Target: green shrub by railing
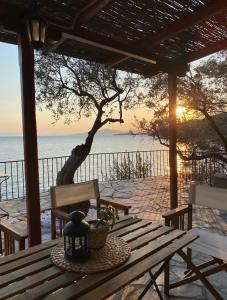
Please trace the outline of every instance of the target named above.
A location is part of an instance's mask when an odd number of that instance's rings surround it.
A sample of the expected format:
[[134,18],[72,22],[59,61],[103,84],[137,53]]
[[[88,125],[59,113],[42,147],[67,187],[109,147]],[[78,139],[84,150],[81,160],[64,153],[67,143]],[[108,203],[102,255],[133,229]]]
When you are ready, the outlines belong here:
[[111,173],[110,180],[124,180],[136,178],[144,178],[148,177],[151,172],[152,167],[151,163],[148,159],[144,160],[143,161],[141,154],[136,152],[136,156],[134,160],[131,159],[129,153],[128,156],[124,157],[122,162],[120,162],[120,163],[116,160],[113,161],[113,165],[111,169]]

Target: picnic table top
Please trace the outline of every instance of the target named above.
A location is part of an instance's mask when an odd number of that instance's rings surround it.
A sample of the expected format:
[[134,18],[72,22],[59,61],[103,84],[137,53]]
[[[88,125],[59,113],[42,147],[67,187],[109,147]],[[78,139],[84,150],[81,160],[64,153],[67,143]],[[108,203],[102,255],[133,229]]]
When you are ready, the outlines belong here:
[[84,276],[78,273],[65,271],[54,265],[50,258],[50,253],[52,248],[59,243],[59,240],[55,240],[21,251],[16,254],[0,258],[0,299],[6,299],[14,296],[13,300],[20,299],[40,299],[46,297],[45,299],[79,299],[83,300],[98,299],[105,299],[143,274],[160,263],[165,261],[181,249],[196,239],[196,235],[164,226],[155,224],[148,220],[144,220],[126,216],[117,221],[110,233],[122,238],[129,243],[132,252],[130,257],[125,263],[118,267],[104,272]]

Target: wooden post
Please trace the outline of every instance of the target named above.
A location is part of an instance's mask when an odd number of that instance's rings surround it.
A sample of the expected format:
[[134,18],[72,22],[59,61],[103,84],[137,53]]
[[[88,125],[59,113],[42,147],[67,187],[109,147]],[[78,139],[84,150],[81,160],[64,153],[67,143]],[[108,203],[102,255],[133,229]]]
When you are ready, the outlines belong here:
[[170,144],[169,153],[170,177],[170,208],[173,209],[177,207],[178,205],[178,193],[177,188],[178,190],[177,177],[177,157],[176,144],[177,140],[176,121],[176,98],[177,82],[177,78],[176,74],[172,73],[170,74],[169,72],[168,76],[168,80],[169,102],[169,146]]
[[33,246],[41,243],[41,233],[40,210],[39,180],[38,163],[37,138],[36,120],[35,99],[34,72],[34,51],[30,43],[26,26],[22,25],[20,32],[18,34],[19,56],[20,69],[22,102],[23,133],[24,149],[25,176],[26,190],[27,220],[28,224],[29,246]]

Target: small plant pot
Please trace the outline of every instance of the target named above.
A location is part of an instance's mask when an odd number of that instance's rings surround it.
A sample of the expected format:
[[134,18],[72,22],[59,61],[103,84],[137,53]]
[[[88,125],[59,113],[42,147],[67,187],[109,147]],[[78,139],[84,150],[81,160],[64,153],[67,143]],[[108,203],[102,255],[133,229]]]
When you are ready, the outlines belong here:
[[99,249],[105,246],[106,241],[109,230],[109,225],[105,224],[101,224],[97,227],[95,227],[95,225],[97,222],[98,221],[93,221],[88,223],[90,223],[90,229],[88,235],[88,248],[93,249]]

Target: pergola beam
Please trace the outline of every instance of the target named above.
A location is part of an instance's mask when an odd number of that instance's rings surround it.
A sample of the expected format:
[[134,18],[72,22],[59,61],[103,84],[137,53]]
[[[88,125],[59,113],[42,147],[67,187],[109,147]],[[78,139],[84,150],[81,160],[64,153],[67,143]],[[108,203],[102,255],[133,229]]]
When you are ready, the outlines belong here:
[[[189,15],[181,18],[178,20],[171,23],[166,27],[158,32],[158,34],[140,41],[137,41],[136,44],[140,44],[141,46],[150,45],[151,47],[160,43],[172,37],[173,37],[189,28],[211,17],[221,13],[227,9],[227,0],[215,0],[217,1],[212,1],[206,5]],[[110,59],[106,64],[111,67],[115,66],[123,61],[129,59],[129,57],[123,57],[118,55]]]
[[112,0],[93,0],[80,11],[76,19],[75,25],[82,25],[88,23],[95,15],[109,4]]
[[128,47],[123,45],[116,45],[116,43],[110,40],[105,39],[104,37],[100,37],[99,35],[92,34],[89,32],[87,32],[84,30],[80,32],[79,29],[77,32],[71,31],[67,31],[62,33],[62,38],[70,39],[81,43],[101,49],[120,54],[143,61],[147,63],[154,64],[156,64],[156,58],[150,57],[141,52],[133,50],[132,48],[128,49]]
[[207,46],[200,50],[192,53],[188,55],[187,63],[189,63],[193,61],[197,60],[212,54],[218,52],[222,50],[226,50],[227,48],[227,39],[226,39],[219,41],[210,45],[211,46]]
[[[94,0],[90,2],[83,8],[82,8],[76,16],[74,22],[72,26],[72,31],[76,30],[76,27],[79,26],[83,25],[87,23],[100,11],[112,1],[113,0]],[[44,54],[45,53],[52,51],[55,51],[58,47],[64,43],[67,38],[61,36],[61,38],[56,42],[52,44],[47,46],[44,50]]]

